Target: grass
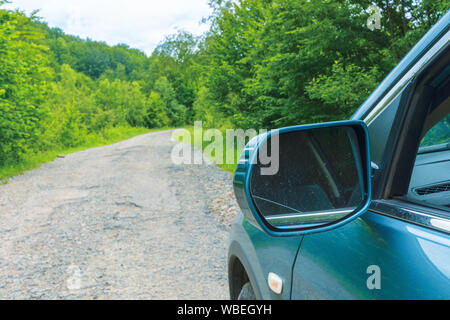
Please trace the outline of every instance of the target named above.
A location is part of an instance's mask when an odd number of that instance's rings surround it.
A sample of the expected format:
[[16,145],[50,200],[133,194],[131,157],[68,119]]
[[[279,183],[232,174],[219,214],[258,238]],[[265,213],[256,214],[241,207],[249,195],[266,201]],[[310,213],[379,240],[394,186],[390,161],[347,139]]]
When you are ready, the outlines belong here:
[[62,148],[28,155],[20,162],[8,164],[0,168],[0,185],[8,183],[7,179],[25,172],[26,171],[40,167],[41,165],[55,160],[60,155],[66,155],[88,149],[113,144],[143,134],[171,129],[172,128],[151,129],[143,128],[121,127],[107,129],[103,134],[90,134],[83,145],[71,148]]
[[[237,163],[243,150],[241,149],[238,150],[238,146],[235,142],[232,147],[227,145],[225,140],[226,134],[226,128],[222,128],[218,130],[220,130],[224,138],[223,141],[223,159],[219,159],[214,153],[212,156],[208,156],[209,159],[217,164],[218,167],[233,174],[236,169]],[[204,151],[206,147],[212,143],[212,141],[198,141],[194,141],[193,136],[194,138],[194,127],[187,127],[183,128],[189,131],[191,138],[191,144],[201,150]],[[234,163],[230,164],[227,164],[226,155],[231,153],[232,151],[234,155]]]

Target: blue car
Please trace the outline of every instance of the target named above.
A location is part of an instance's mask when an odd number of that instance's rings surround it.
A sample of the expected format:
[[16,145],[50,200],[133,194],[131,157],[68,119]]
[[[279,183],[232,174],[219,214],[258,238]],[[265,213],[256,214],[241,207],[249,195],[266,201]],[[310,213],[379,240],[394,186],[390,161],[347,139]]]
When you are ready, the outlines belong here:
[[234,177],[234,189],[241,211],[232,225],[229,241],[228,272],[231,299],[450,299],[450,30],[450,11],[432,28],[377,88],[350,120],[346,121],[285,128],[271,131],[252,139],[243,152]]

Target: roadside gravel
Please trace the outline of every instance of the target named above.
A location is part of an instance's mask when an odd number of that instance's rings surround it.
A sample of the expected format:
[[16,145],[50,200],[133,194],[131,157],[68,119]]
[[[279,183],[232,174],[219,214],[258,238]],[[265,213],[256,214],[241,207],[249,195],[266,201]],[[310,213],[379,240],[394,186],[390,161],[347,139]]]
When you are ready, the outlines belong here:
[[139,136],[113,145],[78,152],[11,179],[8,184],[0,186],[0,299],[228,299],[226,263],[226,250],[229,226],[237,211],[231,184],[231,175],[218,169],[215,165],[174,165],[169,158],[175,142],[171,141],[171,132],[166,131]]

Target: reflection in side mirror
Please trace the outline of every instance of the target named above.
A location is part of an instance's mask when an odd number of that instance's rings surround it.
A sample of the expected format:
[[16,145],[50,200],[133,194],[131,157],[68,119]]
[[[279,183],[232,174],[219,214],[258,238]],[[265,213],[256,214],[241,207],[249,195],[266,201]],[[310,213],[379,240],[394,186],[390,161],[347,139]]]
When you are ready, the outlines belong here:
[[[265,139],[258,147],[255,162],[250,168],[249,192],[254,208],[266,224],[278,230],[309,230],[331,225],[360,213],[363,207],[367,207],[369,199],[370,180],[369,155],[367,143],[367,133],[362,124],[357,125],[321,126],[305,129],[282,131]],[[272,175],[260,174],[265,166],[259,159],[258,154],[263,150],[272,150],[270,143],[278,143],[279,157],[278,172]]]

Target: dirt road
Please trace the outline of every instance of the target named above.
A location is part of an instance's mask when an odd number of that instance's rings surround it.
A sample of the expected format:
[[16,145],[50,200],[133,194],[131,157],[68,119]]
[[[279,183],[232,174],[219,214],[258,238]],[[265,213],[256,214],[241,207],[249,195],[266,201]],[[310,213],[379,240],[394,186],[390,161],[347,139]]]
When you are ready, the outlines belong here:
[[0,186],[0,299],[227,299],[226,252],[229,221],[237,209],[232,193],[230,173],[220,171],[215,165],[173,165],[170,156],[174,142],[170,140],[171,132],[160,132],[140,136],[114,145],[78,152],[11,179],[8,184]]

